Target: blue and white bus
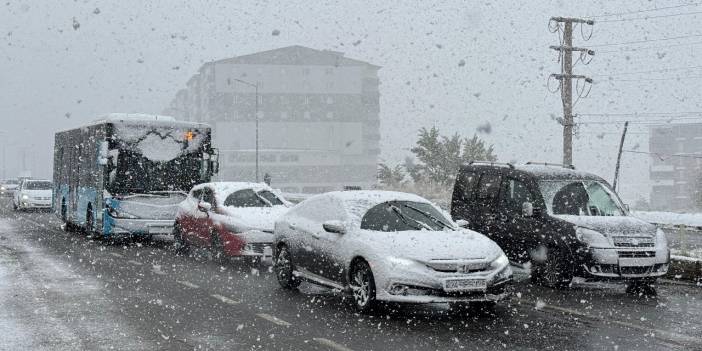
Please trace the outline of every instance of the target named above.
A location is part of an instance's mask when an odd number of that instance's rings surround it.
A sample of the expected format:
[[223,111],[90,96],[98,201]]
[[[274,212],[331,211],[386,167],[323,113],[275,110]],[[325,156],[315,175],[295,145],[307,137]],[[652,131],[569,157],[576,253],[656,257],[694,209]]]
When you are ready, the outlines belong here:
[[55,134],[53,211],[64,222],[67,229],[77,229],[106,238],[114,238],[124,236],[142,236],[149,237],[154,234],[171,234],[177,205],[194,185],[209,181],[218,169],[217,151],[211,145],[211,128],[206,124],[178,121],[171,117],[139,114],[109,114],[90,124]]

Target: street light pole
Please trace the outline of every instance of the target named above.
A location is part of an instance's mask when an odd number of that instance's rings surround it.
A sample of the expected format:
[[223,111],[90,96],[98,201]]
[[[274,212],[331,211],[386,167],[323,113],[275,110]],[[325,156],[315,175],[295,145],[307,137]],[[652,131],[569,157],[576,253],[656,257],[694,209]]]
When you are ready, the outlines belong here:
[[[2,145],[2,179],[5,180],[6,178],[6,168],[7,164],[6,159],[6,147],[7,141],[3,139],[4,140],[0,140],[0,144]],[[0,130],[0,135],[5,136],[7,132],[3,130]]]
[[259,171],[259,84],[257,81],[255,84],[242,80],[234,78],[234,80],[241,83],[249,86],[254,87],[255,91],[255,164],[256,182],[259,182],[260,177],[259,176],[260,172]]

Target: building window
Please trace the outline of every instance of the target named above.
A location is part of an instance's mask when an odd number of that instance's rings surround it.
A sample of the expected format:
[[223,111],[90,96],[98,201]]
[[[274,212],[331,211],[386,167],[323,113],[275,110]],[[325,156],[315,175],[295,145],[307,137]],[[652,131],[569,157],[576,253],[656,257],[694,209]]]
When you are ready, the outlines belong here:
[[280,156],[280,162],[298,162],[299,160],[299,156],[294,154],[283,154],[281,155]]
[[333,73],[333,68],[329,67],[327,68],[325,68],[325,74],[328,75],[332,75]]
[[304,114],[304,119],[310,119],[311,117],[311,116],[309,111],[305,111]]
[[332,111],[328,111],[330,112],[327,112],[326,117],[329,119],[333,119],[334,117],[334,113]]
[[302,71],[303,75],[307,76],[310,75],[310,68],[305,67]]
[[330,81],[326,83],[326,88],[329,89],[333,89],[334,87],[334,82],[332,81]]
[[286,111],[281,111],[280,118],[286,120],[284,119],[288,119],[288,112]]
[[259,105],[263,105],[263,97],[262,95],[258,95],[258,103]]
[[304,103],[305,105],[309,105],[310,101],[310,97],[306,95],[304,98]]
[[327,96],[326,101],[327,104],[333,104],[333,102],[334,102],[332,97],[331,96]]
[[285,68],[281,68],[280,71],[281,75],[286,75],[287,73]]

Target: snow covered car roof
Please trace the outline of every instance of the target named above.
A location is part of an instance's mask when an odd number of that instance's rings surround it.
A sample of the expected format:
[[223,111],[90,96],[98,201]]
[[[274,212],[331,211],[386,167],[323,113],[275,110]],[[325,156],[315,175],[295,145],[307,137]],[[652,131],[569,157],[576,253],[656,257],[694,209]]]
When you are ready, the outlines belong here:
[[431,204],[438,208],[438,207],[428,200],[417,195],[408,193],[391,191],[373,190],[355,190],[351,191],[335,191],[316,195],[300,203],[300,205],[304,204],[309,201],[321,200],[326,198],[336,200],[341,202],[348,213],[352,217],[350,219],[360,225],[361,219],[366,212],[373,207],[382,203],[393,201],[407,201],[425,203]]
[[256,192],[263,190],[267,190],[273,193],[286,203],[288,203],[280,193],[266,184],[265,183],[245,182],[212,182],[208,183],[203,183],[193,187],[193,190],[209,187],[213,189],[218,202],[223,203],[227,196],[237,191],[247,189],[251,189]]

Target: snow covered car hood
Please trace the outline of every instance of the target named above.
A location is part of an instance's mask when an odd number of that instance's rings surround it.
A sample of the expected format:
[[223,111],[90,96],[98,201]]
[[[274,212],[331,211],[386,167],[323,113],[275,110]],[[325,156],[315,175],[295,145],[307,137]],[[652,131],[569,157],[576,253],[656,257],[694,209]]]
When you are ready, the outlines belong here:
[[45,198],[51,198],[52,196],[52,190],[23,190],[21,194],[26,195],[32,198],[40,198],[38,197]]
[[656,234],[656,226],[632,216],[584,216],[562,215],[555,215],[555,217],[581,227],[588,228],[599,232],[608,237],[615,236],[647,236],[654,237]]
[[273,232],[275,221],[289,210],[287,206],[278,205],[271,207],[222,207],[222,217],[220,220],[236,231],[255,229]]
[[381,255],[405,258],[423,262],[432,260],[467,259],[483,259],[491,261],[497,258],[502,252],[499,246],[491,240],[483,235],[469,230],[451,231],[429,231],[425,230],[417,231],[387,232],[381,232],[361,230],[360,238],[367,241],[369,246],[373,248]]

